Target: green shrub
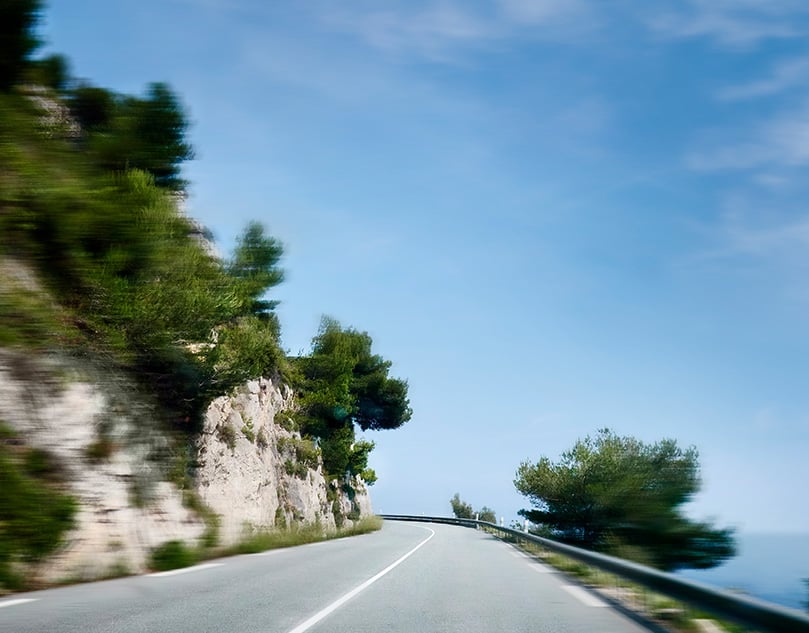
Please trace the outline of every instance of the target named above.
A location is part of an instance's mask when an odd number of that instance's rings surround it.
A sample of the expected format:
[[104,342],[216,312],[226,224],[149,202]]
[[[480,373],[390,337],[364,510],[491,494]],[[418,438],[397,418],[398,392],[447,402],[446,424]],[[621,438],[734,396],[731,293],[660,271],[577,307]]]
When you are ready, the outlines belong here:
[[245,436],[251,443],[255,443],[256,439],[256,436],[252,428],[246,425],[242,427],[242,431]]
[[274,527],[281,529],[286,529],[287,526],[286,517],[282,507],[279,505],[276,510],[274,520]]
[[[0,442],[0,588],[19,589],[25,587],[25,577],[14,571],[15,563],[23,563],[36,561],[55,551],[62,543],[65,534],[73,525],[77,505],[74,499],[60,490],[53,482],[55,473],[51,469],[47,459],[41,451],[33,451],[22,446]],[[14,436],[12,431],[0,425],[4,436]]]
[[92,463],[97,463],[106,461],[111,457],[115,450],[115,445],[108,437],[100,436],[88,445],[85,449],[85,454],[88,460]]
[[284,467],[286,474],[302,479],[306,479],[309,469],[305,464],[293,461],[292,459],[287,458],[284,463]]
[[226,422],[218,427],[218,437],[223,442],[232,450],[235,448],[237,436],[235,430],[230,423]]
[[172,540],[166,542],[152,550],[149,561],[150,568],[156,571],[164,571],[191,566],[196,562],[196,555],[184,542],[177,540]]

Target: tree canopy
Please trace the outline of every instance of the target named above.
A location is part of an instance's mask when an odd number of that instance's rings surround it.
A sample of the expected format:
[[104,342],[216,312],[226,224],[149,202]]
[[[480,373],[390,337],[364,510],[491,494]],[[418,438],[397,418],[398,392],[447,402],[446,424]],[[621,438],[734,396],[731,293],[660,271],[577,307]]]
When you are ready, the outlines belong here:
[[450,504],[455,518],[477,518],[478,520],[493,523],[497,523],[496,512],[492,509],[485,506],[474,512],[472,505],[460,499],[459,493],[456,493],[450,500]]
[[698,453],[694,447],[682,449],[670,438],[649,445],[631,437],[621,437],[603,428],[596,436],[577,441],[572,449],[563,453],[558,463],[542,456],[536,463],[523,462],[516,472],[515,487],[530,500],[534,508],[519,512],[528,519],[549,529],[553,535],[563,541],[632,558],[665,570],[713,567],[736,554],[732,529],[716,529],[708,523],[692,521],[683,514],[682,507],[698,491],[700,487]]
[[409,420],[412,414],[407,396],[407,382],[389,376],[390,362],[372,352],[372,339],[367,333],[343,327],[334,319],[324,317],[317,335],[313,340],[311,353],[298,359],[300,400],[299,422],[304,432],[318,439],[322,450],[326,469],[332,476],[341,476],[345,473],[360,474],[367,468],[367,457],[373,444],[360,442],[355,445],[355,426],[362,430],[396,429]]
[[0,5],[0,56],[0,91],[6,91],[14,85],[21,77],[24,71],[30,55],[40,43],[33,31],[39,18],[42,4],[41,0],[1,0]]

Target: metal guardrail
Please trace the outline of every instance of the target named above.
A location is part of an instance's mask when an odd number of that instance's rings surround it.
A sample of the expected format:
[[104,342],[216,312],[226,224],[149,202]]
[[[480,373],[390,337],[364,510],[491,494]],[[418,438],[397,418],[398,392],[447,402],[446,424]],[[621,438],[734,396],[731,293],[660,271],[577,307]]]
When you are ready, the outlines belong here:
[[494,531],[508,538],[536,543],[549,550],[636,583],[656,592],[676,599],[719,617],[762,632],[783,633],[809,633],[809,616],[795,610],[686,579],[632,562],[579,548],[517,530],[478,520],[457,518],[382,514],[383,519],[451,524],[466,527],[478,527]]

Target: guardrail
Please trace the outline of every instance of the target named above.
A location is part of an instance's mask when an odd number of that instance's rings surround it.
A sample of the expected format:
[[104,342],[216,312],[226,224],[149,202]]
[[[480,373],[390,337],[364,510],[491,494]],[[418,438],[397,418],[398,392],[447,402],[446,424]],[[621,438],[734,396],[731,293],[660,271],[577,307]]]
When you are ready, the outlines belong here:
[[521,531],[478,520],[457,518],[382,514],[382,519],[440,523],[470,527],[484,528],[511,539],[535,543],[551,551],[631,581],[661,594],[672,597],[713,615],[763,632],[782,633],[809,633],[809,616],[798,611],[689,580],[632,562],[568,545]]

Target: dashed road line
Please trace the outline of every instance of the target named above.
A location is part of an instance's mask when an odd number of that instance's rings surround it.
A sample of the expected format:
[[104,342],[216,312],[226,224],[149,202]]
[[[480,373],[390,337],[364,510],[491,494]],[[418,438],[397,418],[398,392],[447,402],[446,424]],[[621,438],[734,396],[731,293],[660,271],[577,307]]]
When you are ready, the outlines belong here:
[[167,571],[148,574],[148,577],[166,577],[199,571],[206,569],[223,566],[225,563],[208,563],[185,568]]
[[39,599],[27,598],[21,598],[19,599],[15,599],[3,601],[0,601],[0,608],[3,608],[23,604],[33,602]]
[[352,598],[370,586],[378,580],[387,574],[413,554],[435,536],[435,531],[429,528],[418,526],[430,532],[429,536],[401,557],[369,579],[362,583],[291,630],[288,633],[303,633],[335,611]]
[[581,602],[587,606],[592,607],[605,607],[609,606],[605,602],[594,596],[582,588],[574,585],[561,585],[562,589],[563,589],[572,595]]

